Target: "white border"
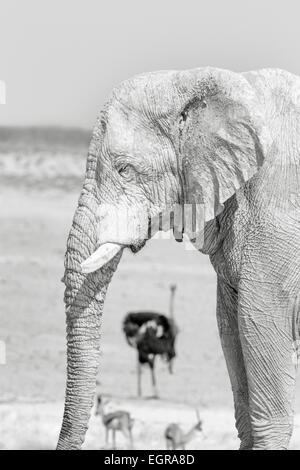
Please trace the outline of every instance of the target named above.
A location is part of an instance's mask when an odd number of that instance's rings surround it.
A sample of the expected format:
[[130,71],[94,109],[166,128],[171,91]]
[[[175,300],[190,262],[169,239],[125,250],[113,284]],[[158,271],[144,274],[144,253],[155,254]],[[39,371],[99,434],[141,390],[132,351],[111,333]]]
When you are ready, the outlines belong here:
[[0,340],[0,365],[5,365],[6,363],[6,345],[4,341]]
[[6,104],[6,87],[5,82],[0,80],[0,104]]

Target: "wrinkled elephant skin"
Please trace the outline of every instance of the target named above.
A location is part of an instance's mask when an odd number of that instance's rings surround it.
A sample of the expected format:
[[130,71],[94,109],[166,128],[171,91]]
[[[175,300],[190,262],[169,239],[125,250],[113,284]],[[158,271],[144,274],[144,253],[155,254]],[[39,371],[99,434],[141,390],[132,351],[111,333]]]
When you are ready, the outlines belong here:
[[100,323],[106,291],[124,249],[140,251],[149,235],[149,222],[179,206],[187,215],[189,206],[195,215],[193,226],[175,212],[170,226],[178,239],[185,233],[199,250],[209,255],[218,277],[217,298],[217,314],[220,336],[233,391],[237,432],[241,441],[241,448],[268,449],[284,449],[288,447],[293,425],[295,379],[299,338],[300,266],[300,79],[286,71],[269,69],[239,74],[214,68],[201,68],[196,70],[149,73],[132,78],[114,89],[96,124],[90,146],[85,180],[67,243],[64,281],[66,285],[65,297],[67,321],[68,369],[64,418],[58,445],[58,449],[78,449],[83,443],[93,402],[99,362]]

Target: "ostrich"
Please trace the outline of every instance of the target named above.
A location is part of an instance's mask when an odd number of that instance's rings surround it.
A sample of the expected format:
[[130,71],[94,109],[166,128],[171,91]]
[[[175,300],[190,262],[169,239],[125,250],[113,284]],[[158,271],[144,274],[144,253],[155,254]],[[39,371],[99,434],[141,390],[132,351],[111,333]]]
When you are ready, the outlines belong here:
[[174,298],[176,289],[176,285],[170,285],[170,294],[169,317],[161,313],[152,311],[139,311],[129,312],[126,316],[123,323],[123,328],[128,344],[137,349],[137,388],[139,398],[142,394],[141,382],[142,364],[148,364],[150,368],[151,374],[153,393],[154,398],[158,398],[155,370],[155,359],[158,354],[167,361],[169,366],[169,372],[173,373],[173,360],[176,355],[175,350],[175,342],[178,331],[174,318]]

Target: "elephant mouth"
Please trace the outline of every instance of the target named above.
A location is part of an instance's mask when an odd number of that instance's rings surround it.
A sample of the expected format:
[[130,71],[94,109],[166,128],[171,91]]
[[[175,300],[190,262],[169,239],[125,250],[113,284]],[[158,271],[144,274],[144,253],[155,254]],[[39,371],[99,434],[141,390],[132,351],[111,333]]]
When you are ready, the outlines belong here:
[[123,251],[125,248],[129,248],[133,253],[139,252],[145,245],[148,238],[151,238],[151,220],[149,217],[148,224],[148,228],[147,239],[143,239],[133,244],[129,244],[112,242],[107,242],[102,244],[95,250],[93,254],[88,257],[85,261],[81,263],[81,267],[82,273],[87,274],[94,272],[98,270],[110,261],[119,251]]
[[132,244],[128,245],[119,243],[109,242],[103,244],[98,247],[91,256],[88,257],[81,265],[82,273],[87,274],[97,271],[99,269],[109,262],[119,251],[123,251],[125,248],[129,248],[134,254],[138,252],[146,245],[146,239],[136,244]]
[[108,242],[99,246],[92,255],[87,258],[81,265],[81,269],[84,274],[88,274],[94,272],[98,270],[106,264],[114,257],[118,254],[117,253],[124,249],[128,245],[124,245],[117,243]]
[[144,240],[136,244],[131,244],[129,247],[132,252],[133,253],[137,253],[145,246],[146,242],[146,240]]

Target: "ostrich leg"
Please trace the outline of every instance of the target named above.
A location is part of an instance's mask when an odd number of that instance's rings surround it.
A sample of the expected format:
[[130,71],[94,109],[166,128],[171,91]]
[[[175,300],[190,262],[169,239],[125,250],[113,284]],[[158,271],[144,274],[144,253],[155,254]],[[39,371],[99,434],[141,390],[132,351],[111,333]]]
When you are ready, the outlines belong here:
[[142,367],[139,358],[139,354],[137,354],[137,394],[139,398],[142,396],[141,375],[142,377]]
[[132,430],[130,427],[129,432],[129,438],[130,448],[132,449],[134,448],[133,439]]
[[149,364],[151,372],[152,386],[153,394],[153,398],[157,398],[159,397],[158,394],[156,378],[155,371],[155,356],[152,361]]

